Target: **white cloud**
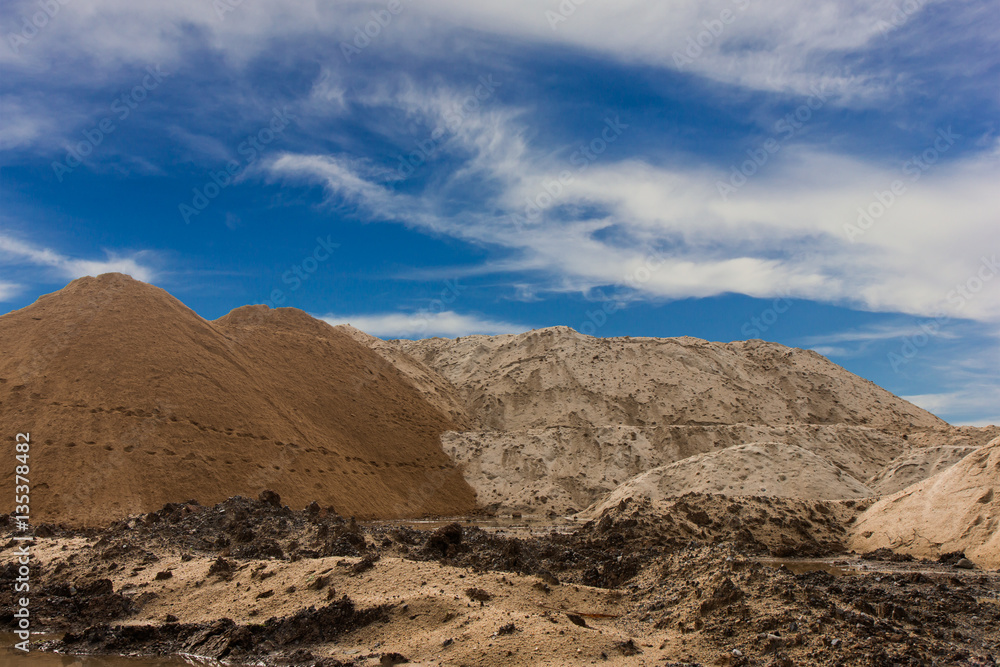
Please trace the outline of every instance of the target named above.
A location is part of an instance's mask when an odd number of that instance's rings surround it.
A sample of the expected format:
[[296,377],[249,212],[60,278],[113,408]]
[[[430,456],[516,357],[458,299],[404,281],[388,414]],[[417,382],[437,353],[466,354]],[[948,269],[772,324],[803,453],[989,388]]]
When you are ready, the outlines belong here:
[[[374,47],[428,51],[449,43],[448,35],[463,34],[467,40],[485,32],[506,39],[579,48],[615,59],[700,74],[716,80],[764,90],[806,93],[818,83],[845,100],[882,96],[904,84],[891,73],[855,77],[840,56],[862,52],[884,36],[878,25],[899,12],[897,0],[790,0],[780,3],[764,3],[753,0],[591,0],[587,2],[539,3],[535,0],[427,0],[418,3],[407,0],[371,40]],[[126,0],[76,0],[67,4],[25,45],[0,50],[0,62],[37,69],[83,55],[91,58],[97,66],[88,76],[109,77],[124,63],[170,63],[182,59],[190,49],[190,40],[197,35],[234,65],[241,65],[272,46],[272,39],[302,39],[322,35],[341,61],[340,43],[353,41],[356,30],[373,20],[372,11],[387,16],[385,0],[361,0],[349,3],[285,2],[270,0],[243,3],[220,16],[216,4],[197,0],[143,3]],[[23,18],[39,11],[35,2],[6,2],[1,13],[6,33],[20,28]],[[969,24],[965,37],[975,30],[989,35],[989,15]],[[335,82],[323,92],[333,102],[339,98]],[[936,0],[926,0],[917,13]],[[576,7],[571,13],[559,7]]]
[[[346,156],[283,154],[265,167],[273,175],[324,183],[335,201],[357,206],[367,218],[397,222],[483,244],[504,247],[516,252],[495,269],[547,272],[561,289],[585,290],[597,285],[624,284],[656,298],[704,297],[731,292],[757,297],[785,296],[842,304],[867,310],[990,321],[1000,318],[1000,245],[995,234],[995,211],[1000,210],[1000,150],[938,164],[914,177],[903,170],[876,166],[851,157],[788,145],[736,192],[721,197],[718,183],[729,181],[729,169],[653,163],[635,159],[614,161],[606,154],[579,161],[567,152],[534,152],[525,142],[517,111],[494,105],[471,114],[447,140],[446,150],[465,161],[446,178],[421,194],[402,194],[375,181],[368,167]],[[367,104],[399,106],[434,127],[457,94],[443,90],[419,92],[403,85],[395,96],[385,91]],[[452,202],[471,191],[492,193],[456,214]],[[879,212],[865,230],[859,229],[859,208]],[[881,205],[894,181],[905,187],[888,206]],[[536,220],[525,217],[529,200],[541,205]],[[928,136],[928,147],[940,137]],[[599,124],[595,137],[607,129]]]
[[23,288],[21,285],[13,283],[0,281],[0,302],[8,301],[19,294]]
[[971,420],[963,419],[949,420],[956,425],[970,425],[975,426],[1000,425],[1000,415],[996,412],[1000,406],[1000,383],[992,383],[951,392],[903,396],[904,399],[937,415],[995,415],[991,417],[977,417]]
[[[918,325],[880,325],[870,327],[807,337],[803,340],[803,344],[812,345],[852,342],[859,343],[867,343],[886,340],[897,339],[923,334],[926,332]],[[956,334],[943,330],[937,330],[934,337],[949,339],[957,338]]]
[[41,247],[4,235],[0,235],[0,255],[5,255],[11,263],[27,264],[55,269],[62,278],[73,279],[85,276],[96,276],[103,273],[114,272],[125,273],[140,281],[151,282],[155,276],[153,269],[141,263],[142,252],[129,257],[122,257],[109,252],[106,260],[94,260],[74,258],[63,255],[48,248]]
[[489,334],[520,333],[531,329],[526,326],[448,311],[429,312],[391,313],[360,315],[339,315],[329,314],[320,318],[332,325],[349,324],[369,334],[383,338],[423,338],[435,336],[454,337],[475,334]]

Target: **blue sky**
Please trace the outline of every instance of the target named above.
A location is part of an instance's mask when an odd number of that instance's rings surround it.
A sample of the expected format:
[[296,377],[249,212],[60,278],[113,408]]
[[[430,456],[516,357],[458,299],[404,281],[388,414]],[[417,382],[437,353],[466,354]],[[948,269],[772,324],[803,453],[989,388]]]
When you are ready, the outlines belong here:
[[1000,189],[1000,58],[995,43],[1000,21],[995,2],[871,1],[529,1],[385,0],[374,2],[35,0],[0,6],[0,313],[19,308],[76,277],[118,270],[163,287],[210,320],[248,302],[290,306],[385,337],[503,333],[561,324],[597,336],[694,336],[724,341],[755,337],[810,349],[956,423],[1000,423]]

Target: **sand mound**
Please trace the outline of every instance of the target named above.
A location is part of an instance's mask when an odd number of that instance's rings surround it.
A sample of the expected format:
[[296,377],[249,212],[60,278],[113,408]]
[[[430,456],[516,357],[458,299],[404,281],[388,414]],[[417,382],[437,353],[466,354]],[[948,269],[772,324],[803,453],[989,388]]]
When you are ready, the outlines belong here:
[[514,335],[481,336],[413,341],[382,341],[360,334],[359,338],[429,393],[448,397],[448,402],[434,402],[454,416],[460,404],[473,427],[470,431],[445,435],[445,448],[485,504],[555,513],[587,506],[636,474],[692,456],[757,441],[783,442],[807,449],[858,479],[867,479],[911,448],[904,437],[918,434],[929,444],[951,432],[949,424],[811,352],[758,341],[721,344],[690,338],[593,338],[561,326]]
[[850,373],[816,353],[756,340],[721,344],[692,338],[593,338],[564,327],[555,327],[514,335],[485,336],[393,342],[398,347],[445,377],[457,388],[469,413],[474,416],[480,429],[511,430],[556,426],[611,425],[647,426],[721,424],[848,424],[904,430],[947,426],[945,422],[868,381]]
[[[474,494],[440,448],[439,433],[457,426],[421,397],[401,374],[351,337],[295,309],[241,308],[213,323],[204,320],[162,290],[116,273],[79,280],[23,309],[0,317],[0,420],[8,431],[3,437],[13,442],[15,432],[31,431],[32,516],[35,520],[99,525],[124,515],[159,508],[166,502],[195,498],[208,503],[273,488],[293,507],[315,500],[348,515],[387,517],[467,511],[474,506]],[[12,466],[2,471],[3,483],[13,489]],[[12,511],[12,497],[0,503],[0,511]]]
[[851,548],[857,551],[869,551],[884,547],[922,557],[935,557],[943,553],[964,551],[968,558],[982,567],[1000,568],[1000,443],[1000,437],[985,446],[971,453],[954,465],[931,478],[924,480],[878,502],[860,517],[852,533]]
[[894,460],[884,469],[869,479],[867,485],[879,495],[891,495],[909,486],[939,473],[955,464],[967,455],[977,450],[977,447],[937,446],[914,450]]
[[617,488],[598,504],[593,513],[597,514],[629,498],[650,500],[654,503],[681,496],[687,492],[719,494],[730,496],[771,496],[817,500],[853,499],[873,495],[868,487],[815,454],[798,446],[772,442],[764,442],[734,446],[718,452],[698,455],[648,471],[629,480]]

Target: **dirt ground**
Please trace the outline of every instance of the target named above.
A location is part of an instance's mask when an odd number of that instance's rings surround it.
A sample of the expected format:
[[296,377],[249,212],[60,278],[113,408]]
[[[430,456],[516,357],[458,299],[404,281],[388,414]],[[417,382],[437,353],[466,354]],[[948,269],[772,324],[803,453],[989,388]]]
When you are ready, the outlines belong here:
[[[194,654],[236,663],[311,665],[522,665],[597,664],[620,665],[991,665],[1000,652],[1000,573],[963,568],[958,553],[933,563],[886,551],[860,556],[844,552],[844,528],[866,505],[851,501],[831,503],[689,494],[666,505],[624,503],[591,520],[517,528],[483,516],[420,530],[396,523],[360,524],[314,505],[295,512],[267,492],[257,500],[234,498],[213,507],[177,503],[98,531],[75,532],[49,526],[38,526],[33,577],[40,587],[31,601],[37,629],[67,632],[62,640],[44,648],[77,653]],[[0,570],[0,626],[11,627],[13,566]],[[14,543],[6,539],[0,561],[10,564]]]

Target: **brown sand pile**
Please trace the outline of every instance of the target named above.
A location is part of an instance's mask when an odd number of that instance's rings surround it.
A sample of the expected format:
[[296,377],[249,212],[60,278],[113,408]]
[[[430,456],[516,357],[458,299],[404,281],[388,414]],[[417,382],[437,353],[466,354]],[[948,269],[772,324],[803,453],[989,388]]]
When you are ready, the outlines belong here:
[[866,427],[839,425],[797,425],[773,427],[745,425],[669,426],[646,429],[630,426],[609,426],[590,428],[558,427],[507,432],[489,431],[448,432],[442,438],[445,451],[462,469],[466,477],[476,489],[479,502],[486,506],[531,511],[571,513],[597,501],[630,478],[655,468],[696,455],[754,442],[775,441],[804,448],[857,479],[869,479],[907,448],[902,438]]
[[646,499],[656,503],[688,493],[717,494],[729,496],[771,496],[815,500],[840,500],[861,498],[872,495],[872,491],[859,481],[810,451],[797,446],[774,442],[760,442],[727,448],[721,451],[697,455],[641,474],[627,481],[612,492],[587,514],[597,515],[629,498]]
[[[456,426],[423,398],[399,373],[350,337],[294,309],[241,308],[215,322],[205,321],[166,292],[117,273],[79,280],[23,309],[0,317],[0,421],[8,431],[2,438],[13,442],[15,432],[31,432],[32,515],[35,520],[92,525],[193,497],[207,503],[273,488],[290,505],[300,507],[313,500],[347,514],[371,517],[393,517],[469,511],[474,505],[474,494],[440,448],[439,434]],[[13,489],[13,465],[2,470],[3,483]],[[3,513],[14,509],[11,496],[0,504]]]
[[393,342],[383,340],[370,335],[350,325],[336,325],[335,329],[344,333],[378,353],[372,357],[373,364],[369,369],[373,374],[387,365],[402,373],[426,400],[450,417],[457,427],[463,430],[471,427],[473,423],[454,386],[437,372],[405,352]]
[[878,495],[888,495],[893,494],[911,485],[935,475],[950,467],[979,448],[974,447],[937,446],[913,450],[895,459],[884,469],[869,479],[867,483]]
[[933,557],[950,552],[963,551],[967,557],[981,567],[1000,568],[1000,449],[1000,437],[937,475],[924,480],[878,502],[860,517],[853,530],[851,548],[857,551],[870,551],[882,547],[923,557]]

